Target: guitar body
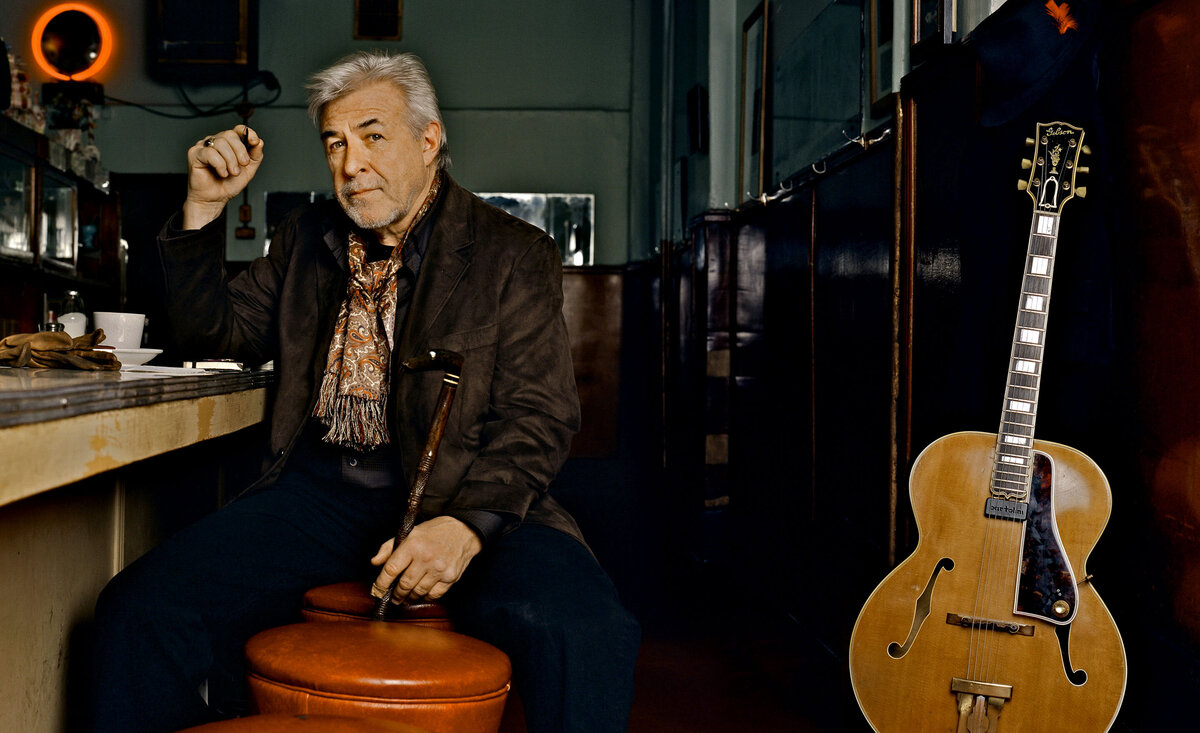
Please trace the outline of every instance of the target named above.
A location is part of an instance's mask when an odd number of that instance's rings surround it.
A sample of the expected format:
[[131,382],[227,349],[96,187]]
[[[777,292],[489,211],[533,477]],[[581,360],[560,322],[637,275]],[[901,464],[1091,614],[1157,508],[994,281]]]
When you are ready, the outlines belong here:
[[[1074,448],[1042,441],[1032,443],[1037,462],[1032,481],[1042,498],[1030,500],[1030,521],[1013,521],[983,514],[998,445],[996,434],[968,432],[947,435],[925,448],[913,466],[909,490],[920,539],[914,552],[886,577],[867,600],[854,627],[849,654],[851,678],[857,700],[872,728],[882,733],[1018,733],[1108,731],[1120,707],[1126,683],[1126,658],[1118,628],[1088,577],[1085,562],[1107,522],[1112,502],[1107,481],[1095,463]],[[1074,594],[1053,608],[1070,622],[1056,623],[1014,609],[1023,588],[1031,604],[1045,600],[1045,579],[1067,577]],[[949,623],[948,616],[970,619]]]

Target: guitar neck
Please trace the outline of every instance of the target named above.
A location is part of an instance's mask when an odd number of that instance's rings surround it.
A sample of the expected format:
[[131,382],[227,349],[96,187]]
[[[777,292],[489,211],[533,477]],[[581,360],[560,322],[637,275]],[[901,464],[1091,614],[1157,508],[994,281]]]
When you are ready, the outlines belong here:
[[1033,439],[1036,422],[1049,306],[1060,217],[1056,214],[1034,212],[1009,363],[1008,378],[997,443],[996,459],[992,474],[991,493],[995,498],[1023,503],[1028,497],[1033,458]]

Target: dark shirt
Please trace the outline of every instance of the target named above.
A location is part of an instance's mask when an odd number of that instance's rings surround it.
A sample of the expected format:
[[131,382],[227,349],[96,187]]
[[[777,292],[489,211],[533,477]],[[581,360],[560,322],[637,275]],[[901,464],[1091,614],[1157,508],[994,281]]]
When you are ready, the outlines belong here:
[[[287,469],[301,470],[326,480],[339,481],[352,486],[374,488],[390,485],[407,494],[407,487],[403,487],[403,474],[398,452],[387,446],[365,453],[326,444],[321,440],[328,429],[315,418],[310,418],[289,461]],[[404,244],[403,265],[397,273],[397,305],[393,336],[402,332],[416,282],[433,228],[432,224],[439,214],[444,194],[440,194],[416,229],[409,236]],[[501,514],[485,510],[471,509],[447,513],[471,527],[485,544],[510,526],[510,522]],[[380,244],[372,232],[359,232],[366,247],[366,261],[375,262],[391,256],[393,248]],[[181,215],[177,214],[168,222],[167,231],[176,237],[182,232]]]
[[[403,478],[399,457],[395,451],[385,447],[364,454],[350,449],[333,447],[320,441],[326,428],[313,417],[301,440],[307,454],[306,463],[316,460],[326,463],[318,470],[324,475],[332,477],[339,476],[340,480],[355,485],[371,486],[380,481],[390,482],[400,490]],[[432,223],[437,217],[441,201],[440,194],[430,210],[405,242],[402,257],[402,266],[397,273],[397,302],[393,338],[403,330],[416,281],[432,230]],[[501,514],[484,510],[463,510],[448,513],[473,529],[484,543],[504,530],[508,524]],[[373,233],[361,232],[361,237],[366,246],[365,258],[367,262],[377,262],[392,256],[392,248],[379,243]]]

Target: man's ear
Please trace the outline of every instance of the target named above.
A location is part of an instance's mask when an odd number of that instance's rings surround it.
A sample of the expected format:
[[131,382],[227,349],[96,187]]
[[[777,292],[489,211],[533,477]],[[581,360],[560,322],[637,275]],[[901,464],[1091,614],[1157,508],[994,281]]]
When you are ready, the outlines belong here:
[[431,165],[435,160],[440,152],[442,129],[440,124],[436,121],[430,121],[426,126],[422,135],[423,154],[424,162],[427,167]]

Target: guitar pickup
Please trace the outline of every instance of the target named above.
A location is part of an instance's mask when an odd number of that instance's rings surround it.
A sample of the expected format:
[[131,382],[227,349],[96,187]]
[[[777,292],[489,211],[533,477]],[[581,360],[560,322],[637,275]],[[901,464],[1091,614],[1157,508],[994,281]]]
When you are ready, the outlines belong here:
[[1019,502],[992,497],[987,500],[984,513],[986,517],[1003,519],[1015,521],[1023,521],[1027,518],[1028,506],[1027,502]]
[[951,625],[960,626],[964,628],[974,628],[984,630],[988,630],[1030,637],[1034,636],[1035,626],[1028,624],[1011,623],[987,619],[975,618],[952,613],[947,613],[946,623]]

